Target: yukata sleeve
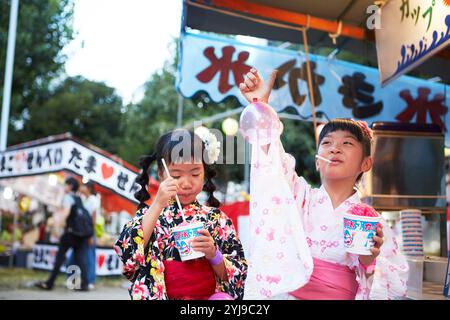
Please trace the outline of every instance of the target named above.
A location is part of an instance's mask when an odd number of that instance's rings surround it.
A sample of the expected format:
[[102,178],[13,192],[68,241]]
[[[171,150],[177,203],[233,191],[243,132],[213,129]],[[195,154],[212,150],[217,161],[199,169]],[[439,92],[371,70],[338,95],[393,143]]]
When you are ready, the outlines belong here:
[[243,299],[244,291],[244,286],[247,274],[247,262],[245,258],[243,247],[239,239],[232,221],[227,215],[219,210],[215,210],[211,215],[213,226],[212,235],[215,239],[216,243],[224,258],[224,262],[227,275],[228,281],[218,280],[220,291],[227,293],[236,299]]
[[359,264],[356,267],[359,286],[356,299],[361,300],[388,300],[401,299],[405,297],[407,288],[406,283],[408,278],[409,268],[406,258],[401,252],[396,239],[392,230],[382,218],[381,223],[383,227],[384,241],[381,247],[379,256],[377,258],[374,272],[371,276],[367,277],[364,271]]
[[307,186],[306,181],[295,173],[295,159],[284,152],[280,140],[271,144],[267,154],[253,145],[252,160],[252,167],[250,181],[250,192],[252,196],[250,202],[250,221],[248,257],[249,267],[245,291],[245,299],[270,299],[297,289],[309,281],[313,266],[311,253],[307,244],[303,220],[305,209],[304,203]]
[[304,210],[309,204],[311,186],[303,177],[298,175],[295,169],[296,165],[296,161],[294,157],[290,154],[285,152],[282,146],[280,144],[280,155],[282,167],[282,171],[286,180],[292,192],[294,199],[301,214]]
[[[146,209],[146,207],[137,212],[135,217],[133,219],[126,223],[114,246],[115,251],[123,263],[123,269],[122,271],[124,276],[131,281],[134,280],[139,269],[145,266],[144,236],[142,226],[142,219]],[[150,243],[154,242],[155,235],[153,233],[149,241]]]

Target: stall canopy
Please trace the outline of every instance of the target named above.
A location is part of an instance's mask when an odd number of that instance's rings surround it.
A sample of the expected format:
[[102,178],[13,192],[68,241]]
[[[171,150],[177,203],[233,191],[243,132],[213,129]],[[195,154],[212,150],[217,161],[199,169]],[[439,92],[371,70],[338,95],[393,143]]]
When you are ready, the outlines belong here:
[[[187,27],[208,32],[254,36],[271,40],[303,44],[303,38],[299,28],[308,27],[308,44],[314,48],[325,47],[348,51],[367,58],[367,64],[371,66],[377,66],[377,56],[374,31],[367,27],[368,18],[374,13],[373,4],[378,1],[368,0],[304,0],[300,1],[282,0],[184,0],[183,28]],[[444,83],[449,83],[450,77],[450,50],[448,47],[414,69],[418,73],[432,77],[440,77]]]
[[[36,176],[50,173],[65,172],[79,176],[80,178],[92,180],[96,183],[96,188],[102,195],[102,206],[108,212],[114,211],[118,212],[123,210],[133,215],[136,210],[137,200],[133,197],[139,186],[134,182],[140,170],[121,159],[95,146],[74,137],[69,133],[53,136],[9,147],[6,151],[0,153],[0,179],[5,187],[5,180],[11,180],[10,187],[14,188],[14,179],[20,177]],[[149,190],[151,195],[155,195],[158,185],[155,179],[150,179]],[[22,182],[16,184],[22,188],[16,191],[27,194],[28,190],[21,190],[25,187]],[[29,189],[36,190],[36,186],[29,185]]]

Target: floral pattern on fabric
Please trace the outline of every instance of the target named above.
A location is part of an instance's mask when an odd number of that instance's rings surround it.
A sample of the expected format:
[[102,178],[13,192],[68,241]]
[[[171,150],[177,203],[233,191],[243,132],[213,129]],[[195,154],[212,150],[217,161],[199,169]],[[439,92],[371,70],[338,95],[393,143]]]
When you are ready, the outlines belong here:
[[[299,177],[295,171],[295,158],[284,151],[280,140],[272,143],[267,153],[254,148],[252,154],[252,162],[250,186],[251,190],[250,233],[249,268],[246,291],[246,298],[255,299],[270,299],[289,298],[288,293],[304,286],[310,280],[312,265],[311,257],[344,266],[355,272],[358,287],[355,299],[396,299],[405,297],[409,266],[406,259],[398,247],[393,232],[382,218],[380,223],[383,225],[384,241],[377,259],[374,273],[368,277],[359,263],[359,256],[347,252],[344,246],[343,225],[343,216],[353,205],[362,203],[357,192],[342,202],[338,207],[334,208],[330,197],[324,187],[312,188],[303,177]],[[327,299],[325,291],[323,299]]]
[[408,278],[409,267],[406,259],[399,249],[394,233],[383,218],[380,222],[383,226],[384,240],[380,250],[380,254],[377,258],[374,274],[368,277],[359,264],[358,255],[346,252],[343,241],[343,216],[353,205],[361,203],[357,192],[341,203],[337,208],[333,208],[331,199],[324,187],[312,188],[303,177],[299,177],[295,171],[295,160],[291,155],[284,153],[283,167],[285,168],[285,177],[290,181],[303,223],[305,227],[306,239],[312,255],[315,258],[348,266],[351,270],[355,270],[359,286],[355,299],[367,300],[372,299],[377,300],[384,299],[388,300],[406,297],[406,282]]
[[[125,225],[114,247],[115,251],[123,262],[123,273],[131,282],[129,293],[132,300],[146,300],[155,299],[168,300],[164,279],[164,266],[163,261],[172,259],[177,261],[181,261],[174,239],[171,235],[171,229],[181,224],[183,219],[175,204],[171,204],[162,211],[156,224],[147,246],[144,249],[144,242],[142,224],[142,219],[149,207],[145,207],[137,211],[136,216]],[[198,221],[203,222],[205,227],[214,239],[218,248],[223,253],[225,266],[229,281],[223,281],[216,276],[216,292],[225,292],[237,299],[243,299],[245,281],[247,272],[247,263],[245,259],[243,249],[232,222],[225,214],[216,208],[201,205],[196,201],[184,208],[184,214],[187,222]]]

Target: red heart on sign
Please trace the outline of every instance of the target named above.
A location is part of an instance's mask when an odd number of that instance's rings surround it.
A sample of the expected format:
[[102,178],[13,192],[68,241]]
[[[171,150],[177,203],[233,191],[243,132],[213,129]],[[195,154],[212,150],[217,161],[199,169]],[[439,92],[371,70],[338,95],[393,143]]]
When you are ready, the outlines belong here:
[[105,255],[103,254],[101,255],[99,255],[98,258],[98,267],[101,268],[104,263],[105,259]]
[[104,163],[103,163],[101,167],[102,171],[103,178],[106,179],[110,178],[113,174],[114,172],[114,168],[112,167],[110,167]]

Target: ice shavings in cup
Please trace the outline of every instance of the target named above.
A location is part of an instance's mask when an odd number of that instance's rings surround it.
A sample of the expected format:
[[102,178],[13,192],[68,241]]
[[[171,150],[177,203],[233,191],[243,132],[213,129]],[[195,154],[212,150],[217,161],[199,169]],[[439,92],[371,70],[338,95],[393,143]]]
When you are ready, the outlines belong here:
[[379,216],[378,212],[368,205],[363,203],[359,203],[357,204],[353,204],[348,211],[349,214],[357,215],[358,216],[373,217],[377,217]]

